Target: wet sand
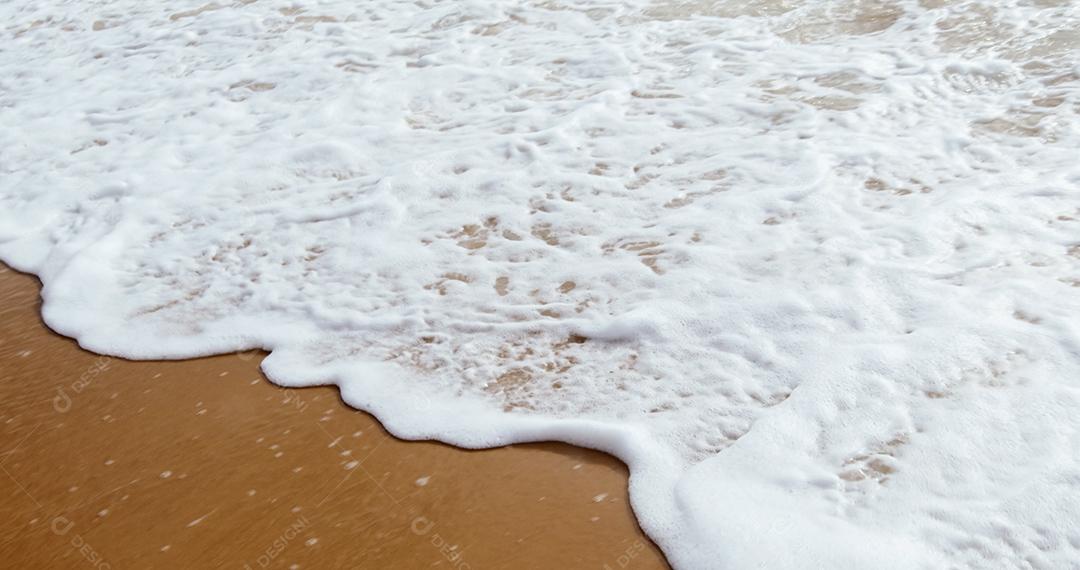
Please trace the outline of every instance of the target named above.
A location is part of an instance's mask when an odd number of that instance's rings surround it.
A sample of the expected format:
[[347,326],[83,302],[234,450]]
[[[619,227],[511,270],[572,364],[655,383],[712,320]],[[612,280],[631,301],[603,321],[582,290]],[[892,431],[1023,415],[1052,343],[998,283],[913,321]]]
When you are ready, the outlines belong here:
[[637,570],[667,568],[660,553],[638,528],[628,503],[625,466],[610,456],[561,444],[532,444],[472,452],[433,442],[405,442],[392,438],[371,416],[345,407],[333,388],[286,390],[271,385],[257,369],[261,354],[239,354],[176,362],[133,362],[106,358],[79,349],[75,342],[51,333],[40,320],[37,279],[0,266],[0,545],[0,560],[10,568],[355,568],[629,568]]

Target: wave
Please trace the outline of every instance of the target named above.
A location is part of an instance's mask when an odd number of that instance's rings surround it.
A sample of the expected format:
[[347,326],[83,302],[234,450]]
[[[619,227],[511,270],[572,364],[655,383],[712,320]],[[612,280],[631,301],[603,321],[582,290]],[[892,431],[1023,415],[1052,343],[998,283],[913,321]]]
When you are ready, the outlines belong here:
[[1080,33],[1080,5],[1048,1],[734,1],[327,2],[303,8],[273,2],[60,4],[0,5],[7,48],[0,56],[0,260],[41,277],[46,324],[94,352],[138,359],[185,358],[261,347],[266,375],[281,386],[338,385],[347,404],[373,413],[396,435],[476,448],[552,439],[608,451],[630,465],[632,505],[643,527],[678,568],[885,568],[1066,567],[1080,557],[1080,419],[1080,206]]

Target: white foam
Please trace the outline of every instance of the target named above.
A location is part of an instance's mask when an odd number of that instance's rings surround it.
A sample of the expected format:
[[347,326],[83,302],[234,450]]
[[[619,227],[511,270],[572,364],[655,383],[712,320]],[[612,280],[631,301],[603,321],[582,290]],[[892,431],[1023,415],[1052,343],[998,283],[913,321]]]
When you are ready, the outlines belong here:
[[1080,208],[1080,55],[1080,5],[1053,1],[752,1],[351,2],[202,4],[202,0],[163,4],[127,1],[108,4],[43,2],[0,4],[6,45],[0,56],[0,259],[42,277],[45,322],[94,351],[133,358],[180,358],[256,348],[272,350],[262,367],[281,386],[338,385],[347,403],[375,413],[395,435],[479,447],[557,439],[614,453],[630,465],[632,503],[642,525],[678,568],[1064,568],[1080,559],[1080,392]]

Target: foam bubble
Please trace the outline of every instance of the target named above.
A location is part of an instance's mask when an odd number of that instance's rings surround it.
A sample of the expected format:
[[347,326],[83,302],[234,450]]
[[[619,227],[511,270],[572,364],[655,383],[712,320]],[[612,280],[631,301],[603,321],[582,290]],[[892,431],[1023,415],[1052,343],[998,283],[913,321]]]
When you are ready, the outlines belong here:
[[262,367],[282,387],[337,384],[347,404],[371,411],[396,435],[477,447],[556,439],[612,452],[629,464],[634,511],[677,568],[931,567],[1066,566],[1080,556],[1077,447],[1080,362],[1080,221],[1078,9],[1072,2],[794,1],[457,2],[439,4],[329,0],[301,9],[274,10],[269,4],[144,3],[0,5],[8,47],[0,56],[0,259],[42,277],[45,322],[94,351],[132,358],[179,358],[260,348],[272,351]]

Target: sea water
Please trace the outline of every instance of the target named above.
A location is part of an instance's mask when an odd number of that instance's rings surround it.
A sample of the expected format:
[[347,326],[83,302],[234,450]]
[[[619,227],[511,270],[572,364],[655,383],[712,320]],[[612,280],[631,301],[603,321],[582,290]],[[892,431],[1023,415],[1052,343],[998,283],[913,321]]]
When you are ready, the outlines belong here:
[[374,413],[397,435],[476,447],[555,439],[608,451],[629,463],[634,513],[677,568],[1077,568],[1080,553],[1080,2],[1042,0],[415,1],[65,2],[0,3],[0,259],[42,278],[47,325],[93,351],[131,358],[182,358],[256,348],[272,351],[262,367],[281,386],[336,384],[349,404]]

